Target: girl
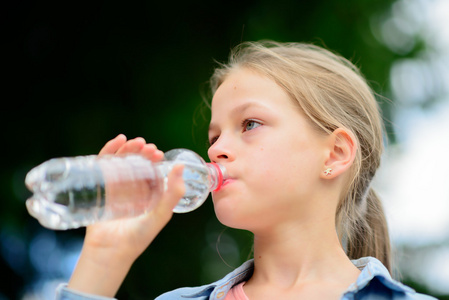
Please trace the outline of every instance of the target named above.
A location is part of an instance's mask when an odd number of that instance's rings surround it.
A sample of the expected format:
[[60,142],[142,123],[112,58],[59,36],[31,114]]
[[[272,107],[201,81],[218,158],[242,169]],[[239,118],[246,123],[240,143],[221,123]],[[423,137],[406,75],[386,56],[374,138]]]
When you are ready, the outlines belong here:
[[[226,167],[228,175],[221,189],[213,193],[214,208],[219,221],[230,227],[248,230],[254,234],[254,258],[217,282],[197,288],[182,288],[162,295],[158,299],[366,299],[431,299],[393,280],[390,275],[390,247],[387,227],[381,203],[369,185],[379,165],[382,151],[382,121],[373,93],[355,67],[347,60],[317,46],[302,44],[282,44],[271,42],[241,44],[232,54],[229,63],[217,69],[211,79],[212,92],[209,159]],[[167,191],[154,211],[140,217],[97,224],[87,228],[83,249],[77,266],[68,285],[59,288],[58,299],[107,299],[114,296],[132,264],[171,218],[173,208],[183,194],[182,167],[178,165],[170,174]],[[105,145],[99,154],[139,153],[153,161],[160,161],[164,154],[153,145],[140,138],[127,141],[122,134]]]

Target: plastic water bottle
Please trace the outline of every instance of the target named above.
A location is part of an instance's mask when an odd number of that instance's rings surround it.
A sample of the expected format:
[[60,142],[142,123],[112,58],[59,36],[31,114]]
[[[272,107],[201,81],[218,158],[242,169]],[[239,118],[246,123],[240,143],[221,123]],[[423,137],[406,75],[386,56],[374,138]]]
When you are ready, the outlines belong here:
[[98,156],[94,155],[52,159],[32,169],[27,175],[25,181],[28,189],[34,194],[25,202],[29,213],[39,221],[44,227],[60,230],[82,227],[96,222],[136,216],[151,211],[160,199],[163,192],[166,188],[168,174],[174,165],[184,164],[183,177],[185,188],[185,194],[173,211],[177,213],[189,212],[199,207],[206,199],[210,191],[218,190],[222,184],[225,173],[224,167],[215,163],[207,163],[198,155],[194,152],[186,149],[174,149],[165,153],[165,159],[160,162],[154,163],[139,155],[131,154],[122,156],[112,155]]

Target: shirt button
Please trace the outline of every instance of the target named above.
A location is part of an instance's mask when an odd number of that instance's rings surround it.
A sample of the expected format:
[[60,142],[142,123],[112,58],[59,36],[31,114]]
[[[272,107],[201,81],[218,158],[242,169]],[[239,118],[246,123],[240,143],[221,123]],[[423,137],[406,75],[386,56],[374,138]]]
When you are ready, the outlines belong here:
[[221,292],[217,294],[217,298],[222,298],[224,296],[224,292]]

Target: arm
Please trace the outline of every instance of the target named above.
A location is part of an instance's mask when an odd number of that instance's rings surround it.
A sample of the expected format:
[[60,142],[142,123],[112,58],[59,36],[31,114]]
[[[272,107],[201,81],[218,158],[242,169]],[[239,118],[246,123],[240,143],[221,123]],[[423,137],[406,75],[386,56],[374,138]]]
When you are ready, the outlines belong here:
[[[127,274],[131,266],[138,256],[143,252],[172,217],[172,210],[184,193],[184,188],[182,178],[182,166],[176,166],[169,175],[168,182],[168,187],[161,200],[151,212],[138,217],[97,223],[88,227],[86,231],[86,236],[79,260],[67,287],[72,290],[84,293],[113,297],[116,293]],[[100,154],[109,154],[138,153],[153,161],[160,161],[164,154],[151,144],[147,144],[142,138],[126,141],[126,137],[120,135],[105,145]]]

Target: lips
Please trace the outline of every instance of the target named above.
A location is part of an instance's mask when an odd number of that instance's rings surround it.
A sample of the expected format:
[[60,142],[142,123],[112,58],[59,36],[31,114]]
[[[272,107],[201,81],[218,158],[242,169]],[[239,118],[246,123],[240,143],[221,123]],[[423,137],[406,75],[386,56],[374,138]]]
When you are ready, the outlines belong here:
[[224,180],[220,188],[214,192],[216,192],[220,191],[224,188],[229,185],[236,180],[232,178],[228,178]]
[[232,178],[228,178],[224,180],[222,184],[222,186],[228,185],[229,184],[233,182],[234,181],[236,181]]
[[223,180],[221,186],[216,190],[212,192],[218,192],[222,190],[222,189],[230,184],[236,180],[236,178],[230,175],[229,169],[226,167],[225,166],[223,173]]

